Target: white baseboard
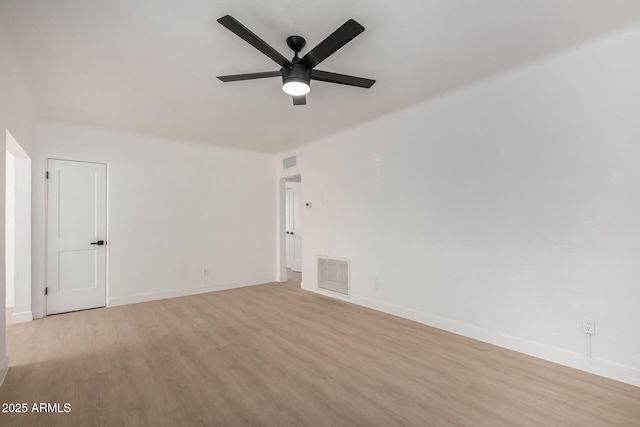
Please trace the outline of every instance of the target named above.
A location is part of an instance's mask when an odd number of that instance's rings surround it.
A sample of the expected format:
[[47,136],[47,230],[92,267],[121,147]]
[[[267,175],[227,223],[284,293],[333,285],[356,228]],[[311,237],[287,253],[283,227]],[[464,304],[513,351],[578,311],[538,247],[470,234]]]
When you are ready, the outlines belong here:
[[484,342],[559,364],[625,383],[640,387],[640,369],[635,368],[600,359],[592,359],[589,364],[585,354],[578,353],[486,329],[412,309],[360,296],[344,297],[315,288],[302,288],[322,295],[341,300],[393,315]]
[[585,371],[601,376],[629,384],[640,387],[640,370],[636,368],[601,359],[592,359],[590,365]]
[[275,282],[273,277],[267,278],[243,281],[230,282],[202,285],[186,288],[168,290],[150,293],[141,294],[124,297],[115,297],[109,299],[109,306],[118,306],[146,302],[164,299],[186,296],[237,288]]
[[12,315],[12,319],[11,320],[12,324],[27,322],[29,322],[33,320],[33,316],[32,311],[25,311],[23,312],[17,312],[19,313],[14,312]]
[[9,356],[5,355],[0,359],[0,387],[1,387],[5,379],[8,372],[9,364],[8,357]]

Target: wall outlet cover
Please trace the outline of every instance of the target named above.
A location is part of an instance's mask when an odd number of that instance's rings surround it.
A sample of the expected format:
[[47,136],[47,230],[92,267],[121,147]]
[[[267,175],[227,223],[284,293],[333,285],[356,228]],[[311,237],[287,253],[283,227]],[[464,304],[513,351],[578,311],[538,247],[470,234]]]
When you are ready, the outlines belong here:
[[582,322],[583,328],[583,333],[591,335],[595,335],[595,323],[594,319],[590,318],[583,318],[583,324]]

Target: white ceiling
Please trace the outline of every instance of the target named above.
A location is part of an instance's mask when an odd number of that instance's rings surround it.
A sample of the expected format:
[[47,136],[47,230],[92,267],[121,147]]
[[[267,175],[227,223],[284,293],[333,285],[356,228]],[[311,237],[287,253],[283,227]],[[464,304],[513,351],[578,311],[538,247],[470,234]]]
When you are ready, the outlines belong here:
[[[335,0],[312,1],[296,0],[243,1],[219,0],[0,0],[0,21],[13,46],[34,99],[39,118],[61,120],[171,138],[198,141],[274,153],[325,136],[422,101],[486,77],[637,23],[640,19],[640,0],[397,0],[391,1]],[[215,75],[275,70],[280,67],[215,21],[229,13],[286,56],[293,56],[284,39],[293,33],[307,38],[305,53],[349,18],[357,19],[367,30],[323,63],[317,69],[377,79],[377,83],[369,90],[313,81],[307,105],[294,107],[290,98],[282,92],[280,78],[222,84]]]

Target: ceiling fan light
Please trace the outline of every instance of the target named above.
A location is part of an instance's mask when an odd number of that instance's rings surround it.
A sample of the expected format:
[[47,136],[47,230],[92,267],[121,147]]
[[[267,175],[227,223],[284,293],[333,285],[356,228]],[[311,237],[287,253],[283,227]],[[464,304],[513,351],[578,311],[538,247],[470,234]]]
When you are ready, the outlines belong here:
[[309,84],[302,79],[291,78],[284,82],[283,87],[282,86],[284,92],[292,96],[302,96],[308,94],[310,90]]

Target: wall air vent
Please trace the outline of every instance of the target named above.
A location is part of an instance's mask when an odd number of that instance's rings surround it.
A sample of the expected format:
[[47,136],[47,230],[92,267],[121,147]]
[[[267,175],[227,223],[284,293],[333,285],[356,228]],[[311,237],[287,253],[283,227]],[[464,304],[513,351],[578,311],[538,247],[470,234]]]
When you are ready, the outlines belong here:
[[317,266],[318,288],[346,295],[350,295],[349,276],[350,278],[350,263],[348,259],[338,259],[322,257],[317,257]]
[[283,161],[283,169],[287,169],[293,167],[295,167],[297,163],[297,159],[296,156],[290,156],[292,157],[285,158]]

